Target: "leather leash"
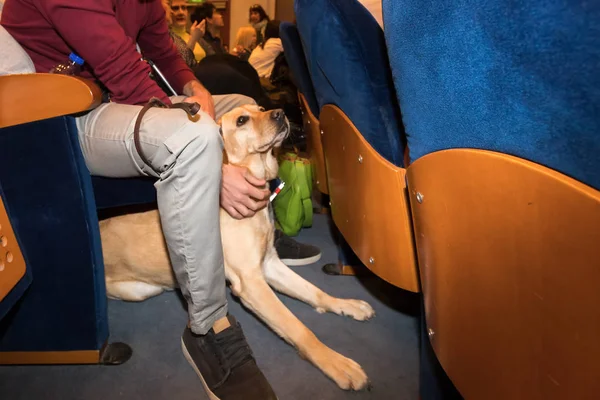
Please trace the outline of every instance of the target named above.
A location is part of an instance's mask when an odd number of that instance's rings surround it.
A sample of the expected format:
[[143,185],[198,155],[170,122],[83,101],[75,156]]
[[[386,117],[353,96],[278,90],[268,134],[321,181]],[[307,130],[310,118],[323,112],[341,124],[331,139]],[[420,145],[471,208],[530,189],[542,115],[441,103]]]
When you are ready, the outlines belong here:
[[137,152],[144,163],[153,169],[152,165],[142,150],[140,140],[140,130],[142,119],[145,114],[149,109],[154,107],[161,108],[180,109],[186,112],[190,118],[195,116],[200,110],[200,105],[197,103],[177,103],[169,105],[166,104],[158,98],[153,97],[142,108],[137,117],[134,128],[134,143]]

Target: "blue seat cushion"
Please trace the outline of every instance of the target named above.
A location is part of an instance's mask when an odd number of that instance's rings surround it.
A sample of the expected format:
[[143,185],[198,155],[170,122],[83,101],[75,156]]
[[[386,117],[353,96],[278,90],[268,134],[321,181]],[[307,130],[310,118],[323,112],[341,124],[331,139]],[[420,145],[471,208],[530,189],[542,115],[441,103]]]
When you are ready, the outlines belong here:
[[412,160],[442,149],[459,148],[487,149],[518,156],[554,169],[596,188],[600,188],[600,61],[600,7],[598,2],[556,1],[511,2],[495,0],[457,0],[426,2],[418,0],[383,0],[385,31],[394,78],[402,110]]
[[107,304],[99,229],[90,176],[83,160],[73,117],[58,117],[21,125],[0,129],[0,158],[5,167],[0,169],[0,180],[3,198],[10,213],[11,224],[18,238],[32,276],[32,283],[12,308],[0,322],[0,351],[55,351],[100,349],[108,337]]
[[156,190],[154,186],[156,179],[152,178],[109,178],[93,176],[92,181],[96,205],[97,209],[104,209],[123,206],[152,203],[156,202]]
[[304,48],[318,103],[321,108],[327,104],[335,104],[346,114],[363,136],[378,153],[389,161],[397,165],[402,165],[405,139],[396,94],[394,88],[383,32],[373,17],[361,4],[354,0],[296,0],[295,7],[298,28]]
[[317,102],[315,93],[311,78],[309,73],[307,64],[299,33],[296,25],[288,22],[283,22],[280,26],[280,34],[286,59],[294,77],[299,90],[304,96],[313,115],[318,119],[320,110]]

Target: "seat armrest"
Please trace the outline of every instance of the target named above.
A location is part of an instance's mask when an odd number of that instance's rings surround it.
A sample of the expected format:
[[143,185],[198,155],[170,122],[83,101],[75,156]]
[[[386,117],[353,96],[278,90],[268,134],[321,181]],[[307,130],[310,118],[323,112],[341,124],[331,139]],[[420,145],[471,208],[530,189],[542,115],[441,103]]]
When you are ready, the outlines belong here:
[[78,77],[56,74],[37,73],[33,74],[8,75],[0,76],[0,128],[76,113],[92,109],[101,103],[102,93],[96,84],[88,80]]

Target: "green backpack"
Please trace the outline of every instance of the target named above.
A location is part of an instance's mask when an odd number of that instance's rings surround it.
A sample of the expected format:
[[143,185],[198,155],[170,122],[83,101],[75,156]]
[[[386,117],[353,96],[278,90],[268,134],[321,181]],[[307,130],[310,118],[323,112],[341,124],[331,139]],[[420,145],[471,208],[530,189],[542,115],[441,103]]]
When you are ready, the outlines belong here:
[[278,226],[287,236],[294,236],[298,234],[301,228],[312,226],[313,211],[312,200],[312,167],[309,159],[301,157],[297,153],[289,152],[282,156],[280,160],[279,173],[279,179],[286,184],[273,201],[273,207]]

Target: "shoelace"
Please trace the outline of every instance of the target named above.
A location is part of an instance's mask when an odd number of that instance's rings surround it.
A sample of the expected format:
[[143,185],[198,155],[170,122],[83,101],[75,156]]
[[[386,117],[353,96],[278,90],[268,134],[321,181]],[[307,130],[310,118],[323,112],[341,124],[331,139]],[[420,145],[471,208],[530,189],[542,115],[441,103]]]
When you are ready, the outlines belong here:
[[253,355],[251,350],[247,343],[242,331],[239,325],[237,325],[227,329],[215,336],[217,343],[222,350],[227,360],[229,361],[232,370],[248,361],[253,360]]

